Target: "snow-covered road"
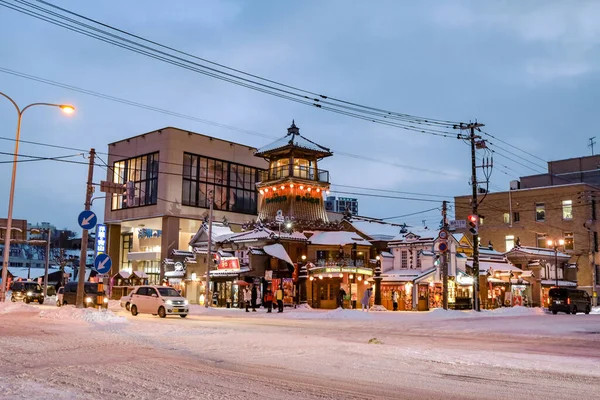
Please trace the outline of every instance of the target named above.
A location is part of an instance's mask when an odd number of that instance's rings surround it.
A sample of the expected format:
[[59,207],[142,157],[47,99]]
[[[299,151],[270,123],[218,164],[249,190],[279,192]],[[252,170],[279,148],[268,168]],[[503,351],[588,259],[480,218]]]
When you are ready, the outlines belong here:
[[283,314],[247,313],[237,310],[219,310],[194,307],[193,314],[186,319],[171,317],[164,319],[147,315],[132,316],[113,307],[113,312],[101,313],[91,310],[0,303],[0,398],[57,399],[160,399],[164,398],[201,399],[252,399],[256,398],[335,399],[395,398],[400,399],[496,399],[500,398],[569,399],[600,397],[600,315],[547,315],[539,310],[511,309],[483,313],[434,311],[427,313],[364,313],[348,310],[320,311],[287,311]]

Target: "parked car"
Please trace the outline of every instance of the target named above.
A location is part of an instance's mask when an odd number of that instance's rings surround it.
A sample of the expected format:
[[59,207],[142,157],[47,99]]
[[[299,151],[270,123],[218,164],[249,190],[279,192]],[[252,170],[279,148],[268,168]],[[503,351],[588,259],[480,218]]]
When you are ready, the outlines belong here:
[[568,288],[554,288],[549,290],[549,309],[553,314],[557,314],[559,312],[564,312],[567,314],[575,314],[579,312],[584,312],[585,314],[589,314],[591,309],[591,298],[587,292],[583,290],[572,289]]
[[36,301],[40,304],[43,304],[44,298],[42,286],[35,282],[21,281],[17,281],[12,284],[11,288],[12,292],[11,299],[12,302],[20,301],[24,301],[25,303],[29,303],[32,301]]
[[[104,296],[103,301],[102,308],[108,309],[108,298],[104,292],[98,292],[98,284],[91,282],[84,282],[84,307],[96,307],[98,303],[98,296]],[[75,305],[76,303],[78,282],[69,282],[64,288],[62,299],[62,305],[66,305],[68,304]]]
[[122,296],[120,300],[120,306],[124,308],[128,311],[130,311],[130,307],[131,299],[132,294],[138,289],[136,288],[134,288],[129,294]]
[[60,287],[57,292],[56,294],[57,300],[56,298],[56,303],[57,307],[58,307],[62,306],[63,302],[64,287]]
[[159,315],[162,319],[168,315],[178,315],[182,318],[185,318],[189,312],[189,302],[181,296],[179,292],[172,288],[160,286],[140,286],[133,291],[131,295],[130,308],[131,313],[134,317],[139,313],[149,313],[155,315]]

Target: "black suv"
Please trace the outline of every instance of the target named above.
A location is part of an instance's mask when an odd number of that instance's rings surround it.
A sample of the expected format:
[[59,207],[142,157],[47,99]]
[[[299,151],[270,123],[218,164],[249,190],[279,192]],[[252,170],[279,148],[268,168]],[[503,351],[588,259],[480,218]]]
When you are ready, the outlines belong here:
[[29,303],[36,300],[39,304],[43,304],[44,298],[42,286],[37,283],[33,282],[27,282],[17,281],[12,284],[11,289],[12,292],[11,299],[12,302],[20,301],[24,301],[25,303]]
[[585,314],[589,314],[591,309],[591,298],[587,292],[583,290],[572,289],[568,288],[552,288],[549,292],[549,309],[553,314],[557,314],[557,312],[564,312],[567,314],[575,314],[579,312],[584,312]]
[[[107,309],[108,307],[108,298],[104,292],[98,292],[98,284],[91,282],[84,282],[84,307],[98,307],[98,297],[102,296],[102,308]],[[76,305],[78,282],[74,281],[75,282],[69,282],[64,288],[62,299],[62,305]]]

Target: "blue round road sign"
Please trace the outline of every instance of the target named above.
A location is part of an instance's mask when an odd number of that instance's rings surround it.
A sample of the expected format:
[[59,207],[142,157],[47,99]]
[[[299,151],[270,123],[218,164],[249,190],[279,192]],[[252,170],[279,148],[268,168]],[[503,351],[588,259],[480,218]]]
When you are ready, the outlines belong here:
[[445,253],[448,249],[448,245],[447,242],[440,242],[438,248],[441,253]]
[[93,229],[97,223],[97,218],[96,214],[92,211],[88,210],[84,210],[79,214],[78,219],[78,223],[82,229],[89,230],[89,229]]
[[102,253],[104,254],[100,254],[95,258],[94,263],[94,269],[100,274],[105,274],[109,272],[112,266],[112,261],[110,257],[106,254]]

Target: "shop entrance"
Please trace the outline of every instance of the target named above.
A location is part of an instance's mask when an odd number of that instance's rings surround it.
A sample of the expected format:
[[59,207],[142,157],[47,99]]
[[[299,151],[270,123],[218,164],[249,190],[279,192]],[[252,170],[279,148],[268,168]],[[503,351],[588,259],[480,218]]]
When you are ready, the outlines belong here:
[[318,307],[325,309],[333,309],[337,308],[337,296],[339,295],[340,287],[340,282],[332,279],[323,279],[317,286],[317,291]]
[[238,307],[239,293],[239,287],[235,281],[227,280],[229,281],[222,281],[214,282],[214,288],[212,300],[212,305],[220,307]]
[[418,287],[418,311],[428,311],[429,309],[429,285],[427,284],[421,285],[421,283]]

